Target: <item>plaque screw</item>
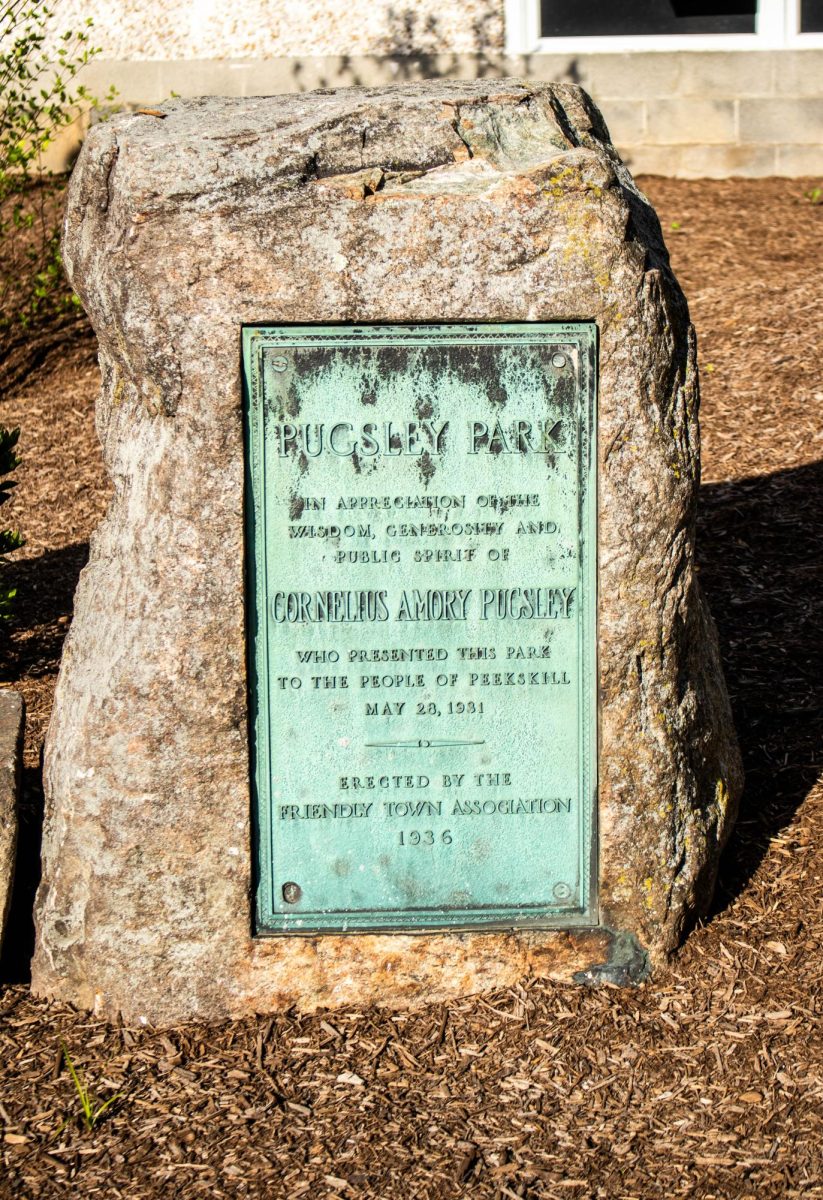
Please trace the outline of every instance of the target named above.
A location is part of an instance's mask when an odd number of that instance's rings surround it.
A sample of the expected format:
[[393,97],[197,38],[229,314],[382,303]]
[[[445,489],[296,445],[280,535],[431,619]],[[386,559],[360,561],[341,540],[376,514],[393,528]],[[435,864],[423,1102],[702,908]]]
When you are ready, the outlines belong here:
[[553,366],[559,369],[565,366],[567,361],[566,356],[561,353],[555,353],[552,357],[551,361]]
[[291,904],[297,903],[301,898],[302,894],[302,890],[298,884],[292,881],[284,883],[282,890],[282,895],[285,902]]
[[271,363],[273,369],[278,372],[282,372],[286,371],[288,364],[286,357],[282,355],[278,355],[272,358]]
[[562,882],[557,884],[556,884],[553,890],[555,898],[561,901],[568,900],[572,894],[572,888],[567,884]]

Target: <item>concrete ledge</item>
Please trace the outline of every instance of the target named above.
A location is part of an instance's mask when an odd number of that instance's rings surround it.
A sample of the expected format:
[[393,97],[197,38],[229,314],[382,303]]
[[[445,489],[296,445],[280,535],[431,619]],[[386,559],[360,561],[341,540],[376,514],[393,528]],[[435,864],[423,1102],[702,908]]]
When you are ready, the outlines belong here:
[[161,60],[95,60],[83,71],[83,81],[92,92],[103,94],[113,82],[125,102],[159,102],[175,91],[183,97],[210,94],[243,96],[308,91],[315,87],[372,86],[431,78],[479,79],[513,75],[539,81],[580,83],[601,101],[695,97],[703,99],[783,96],[812,98],[823,96],[823,49],[789,51],[642,52],[611,54],[544,54],[510,58],[498,52],[396,56],[313,56],[280,58]]
[[815,174],[810,168],[800,171],[791,170],[795,163],[788,161],[782,169],[778,157],[778,148],[771,146],[750,146],[693,144],[678,146],[652,146],[646,145],[630,146],[621,151],[634,176],[648,174],[687,179],[708,178],[727,178],[731,176],[764,177],[775,175]]
[[708,100],[675,98],[671,99],[660,99],[648,106],[648,121],[646,142],[653,144],[675,145],[700,143],[706,145],[735,143],[737,139],[735,101],[715,99]]
[[823,149],[818,145],[787,145],[776,147],[776,168],[774,174],[792,177],[815,176],[820,177],[823,172]]
[[646,140],[647,130],[647,123],[646,104],[642,101],[626,101],[616,100],[608,103],[608,113],[607,124],[613,140],[616,145],[642,144]]
[[823,97],[810,98],[750,99],[740,101],[740,141],[744,143],[766,143],[781,144],[787,142],[818,147],[818,171],[823,167],[823,155],[820,154],[823,128]]
[[[156,105],[171,97],[275,95],[346,86],[374,86],[433,78],[480,79],[514,76],[537,81],[578,83],[585,87],[601,107],[617,147],[636,163],[669,164],[663,173],[692,177],[736,174],[753,177],[776,173],[787,175],[820,173],[823,151],[823,49],[781,51],[647,52],[612,54],[551,54],[509,58],[498,52],[383,57],[306,56],[301,58],[93,61],[83,73],[83,81],[92,93],[103,96],[114,83],[121,106]],[[87,122],[77,122],[56,141],[45,161],[47,170],[64,171],[77,154]],[[807,148],[786,153],[783,147]]]
[[807,50],[791,51],[787,50],[780,53],[773,81],[773,93],[779,96],[801,96],[820,97],[823,92],[823,50]]

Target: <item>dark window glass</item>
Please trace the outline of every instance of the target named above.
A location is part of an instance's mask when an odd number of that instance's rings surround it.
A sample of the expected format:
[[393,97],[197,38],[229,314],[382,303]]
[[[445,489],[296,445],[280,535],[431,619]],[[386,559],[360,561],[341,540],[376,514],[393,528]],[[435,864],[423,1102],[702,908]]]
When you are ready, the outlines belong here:
[[823,32],[823,0],[801,0],[800,32]]
[[[541,33],[543,37],[682,34],[734,34],[755,32],[756,0],[723,0],[714,4],[709,0],[619,0],[571,0],[541,0]],[[823,0],[802,0],[803,5],[819,15],[823,6]]]

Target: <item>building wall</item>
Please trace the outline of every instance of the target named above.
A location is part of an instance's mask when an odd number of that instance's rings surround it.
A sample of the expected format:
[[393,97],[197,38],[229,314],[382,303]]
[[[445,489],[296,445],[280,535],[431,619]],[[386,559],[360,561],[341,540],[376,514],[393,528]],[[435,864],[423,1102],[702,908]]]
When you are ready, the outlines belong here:
[[179,0],[158,0],[150,5],[143,0],[57,0],[50,5],[55,15],[53,28],[79,28],[88,17],[93,20],[94,40],[109,60],[182,60],[384,55],[447,52],[461,53],[503,48],[503,0]]
[[[371,85],[436,76],[474,78],[510,75],[581,83],[603,110],[615,143],[636,173],[653,173],[687,178],[767,175],[810,176],[823,174],[823,49],[807,49],[547,54],[511,58],[504,56],[503,0],[415,0],[407,4],[372,0],[250,0],[193,0],[181,5],[56,1],[53,27],[56,32],[93,18],[93,39],[103,52],[85,71],[84,83],[100,95],[113,83],[124,107],[159,103],[174,93],[187,97],[206,93],[246,95],[301,91],[317,87]],[[49,166],[63,167],[82,131],[77,128],[54,149]]]

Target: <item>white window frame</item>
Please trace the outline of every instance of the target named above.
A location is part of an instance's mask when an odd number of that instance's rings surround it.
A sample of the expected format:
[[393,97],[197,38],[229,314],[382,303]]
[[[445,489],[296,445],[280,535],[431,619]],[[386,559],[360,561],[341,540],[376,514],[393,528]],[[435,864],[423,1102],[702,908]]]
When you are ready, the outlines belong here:
[[511,56],[546,53],[569,54],[641,52],[650,51],[690,51],[767,50],[794,48],[823,48],[823,32],[799,33],[801,0],[758,0],[755,34],[649,35],[624,35],[542,38],[540,34],[540,0],[504,0],[506,51]]

